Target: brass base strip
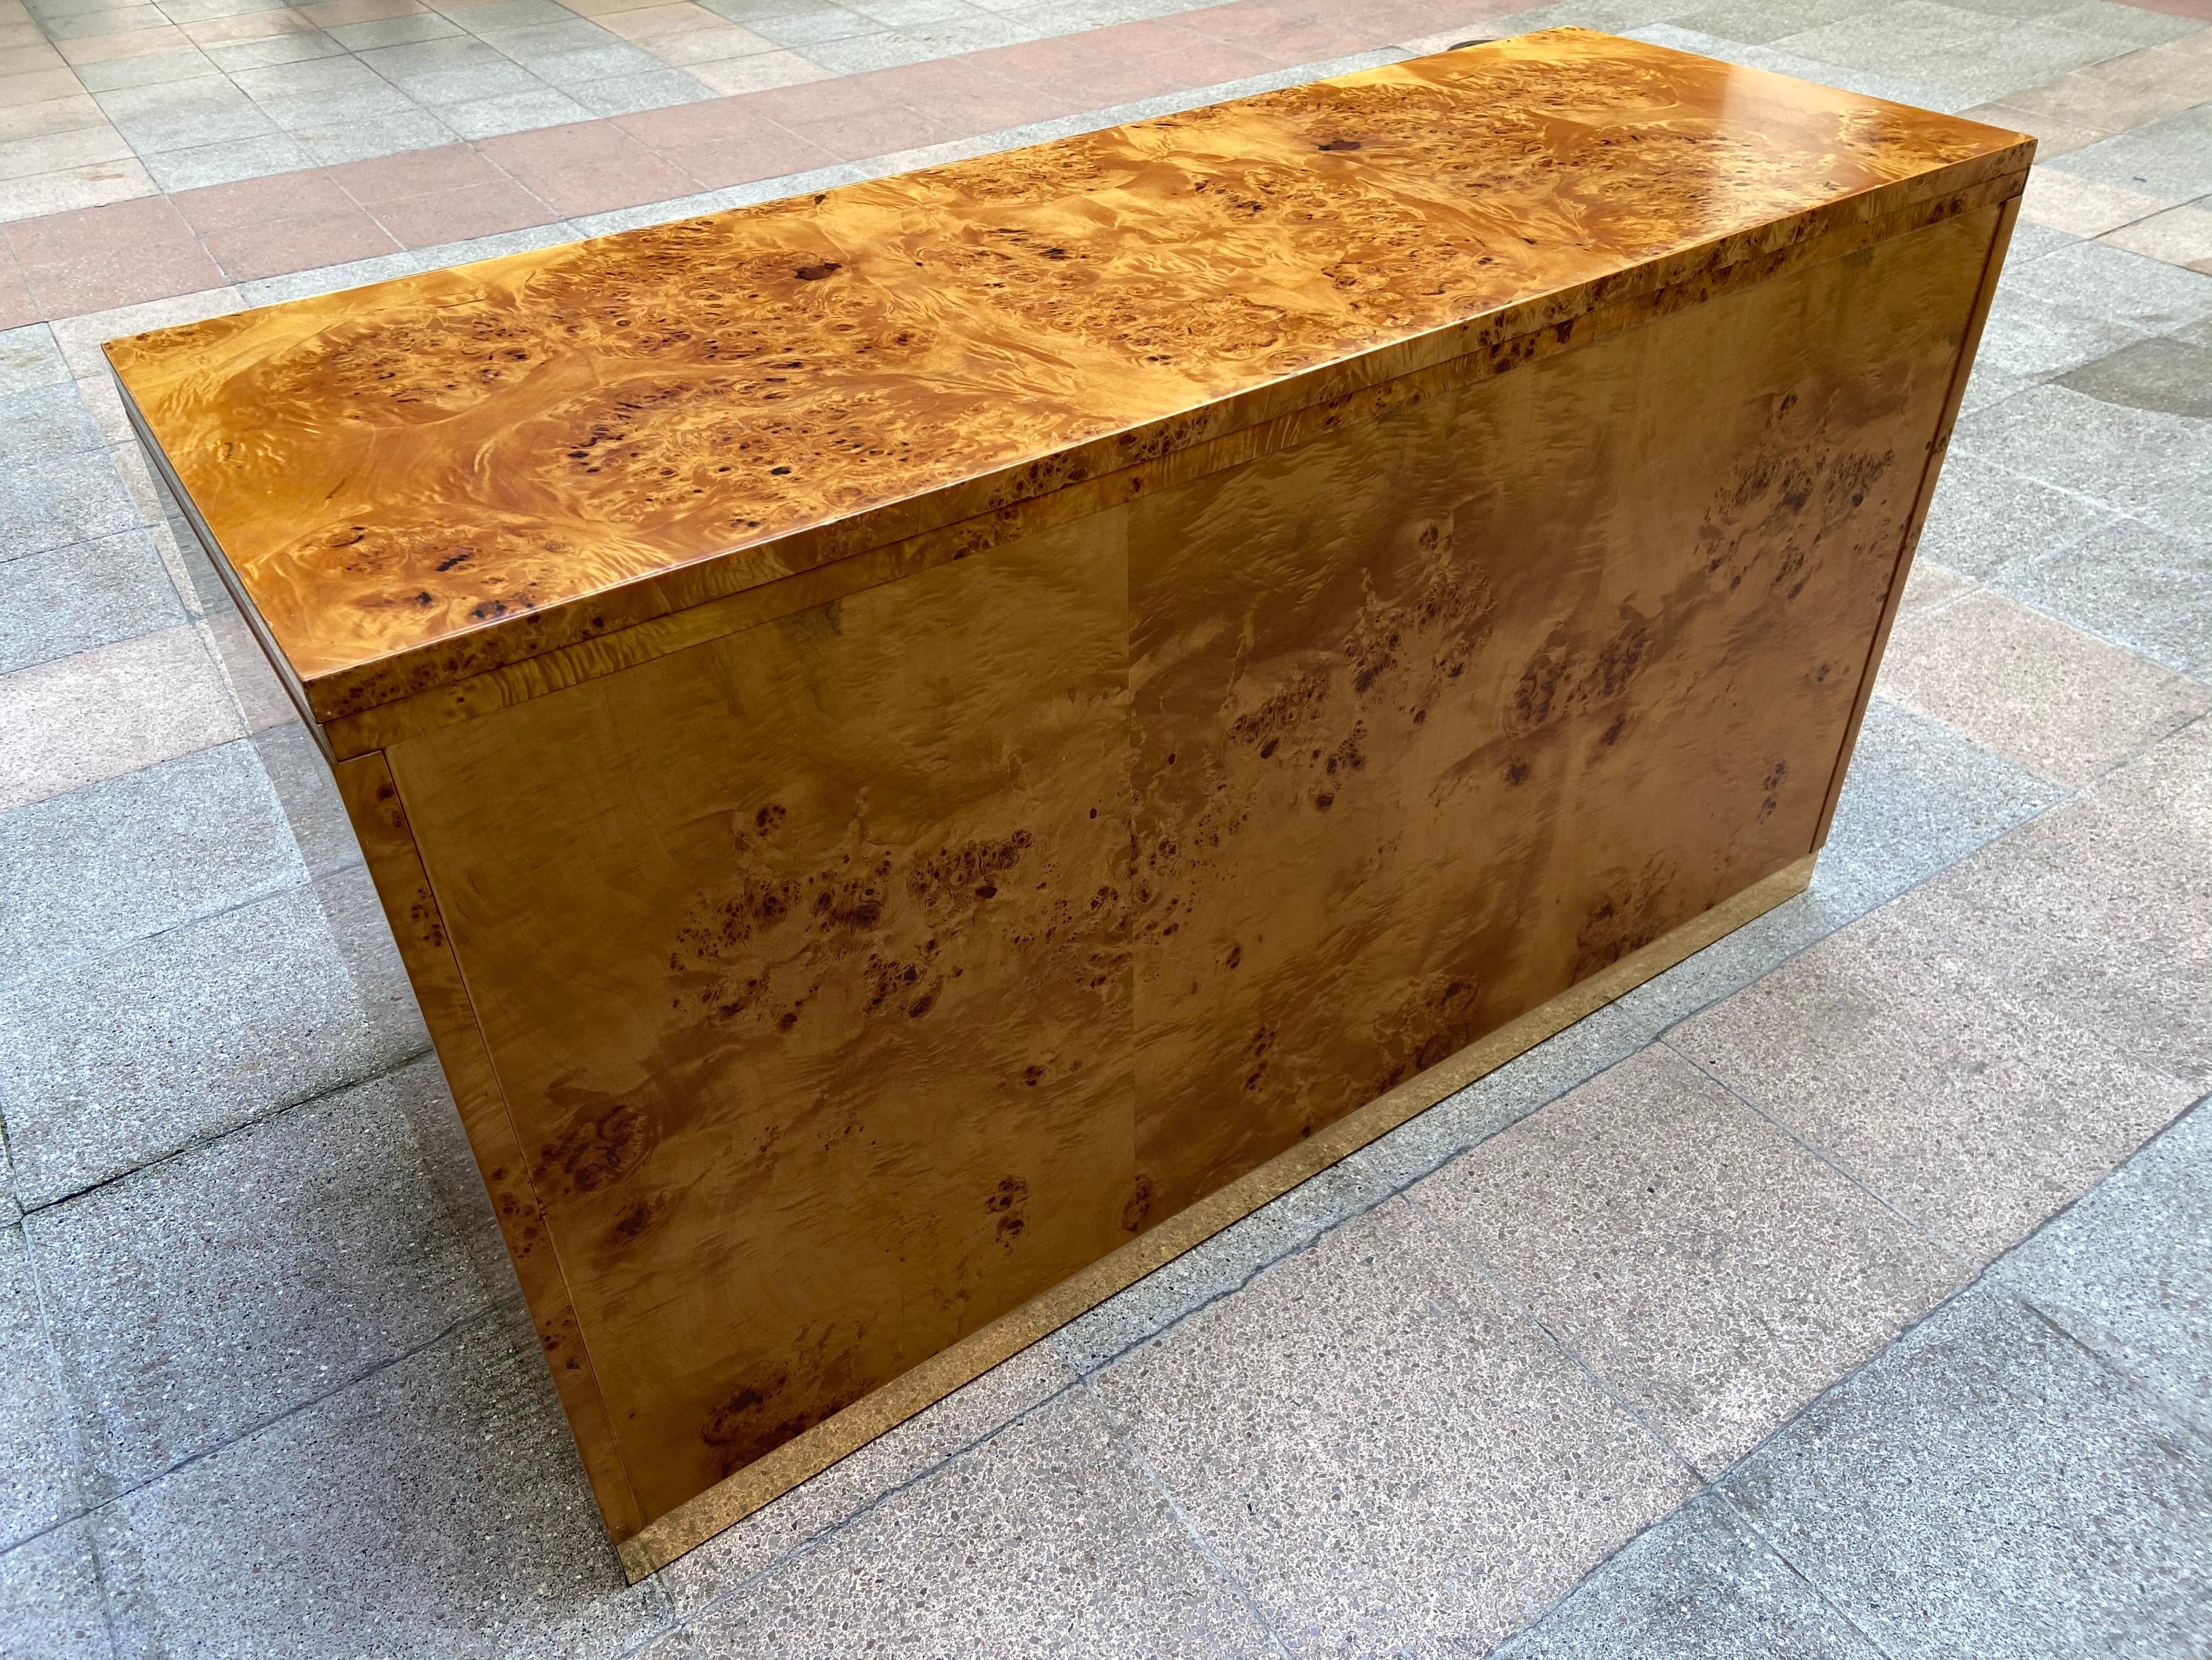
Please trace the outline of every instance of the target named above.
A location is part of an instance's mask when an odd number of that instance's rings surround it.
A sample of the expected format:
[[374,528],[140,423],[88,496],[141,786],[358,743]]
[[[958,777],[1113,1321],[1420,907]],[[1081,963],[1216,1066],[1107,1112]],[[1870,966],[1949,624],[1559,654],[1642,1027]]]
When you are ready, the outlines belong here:
[[618,1542],[621,1560],[632,1584],[679,1557],[1208,1238],[1569,1026],[1808,888],[1816,857],[1809,854],[1542,1004],[1315,1134],[916,1366]]

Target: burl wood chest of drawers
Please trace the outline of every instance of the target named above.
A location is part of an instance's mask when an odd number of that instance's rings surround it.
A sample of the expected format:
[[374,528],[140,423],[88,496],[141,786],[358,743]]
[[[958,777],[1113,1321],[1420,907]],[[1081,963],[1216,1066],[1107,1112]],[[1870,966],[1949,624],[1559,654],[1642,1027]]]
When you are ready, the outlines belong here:
[[277,672],[330,755],[510,1243],[600,1505],[634,1574],[663,1562],[1286,1187],[1805,885],[1827,825],[2010,228],[2033,144],[2018,136],[1590,33],[1557,30],[892,179],[137,336],[109,347],[134,420]]

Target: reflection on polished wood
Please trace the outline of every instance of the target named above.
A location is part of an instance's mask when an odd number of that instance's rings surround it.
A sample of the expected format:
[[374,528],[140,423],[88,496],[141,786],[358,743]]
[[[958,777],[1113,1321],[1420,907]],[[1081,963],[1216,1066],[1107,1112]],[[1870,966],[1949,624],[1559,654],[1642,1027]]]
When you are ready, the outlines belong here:
[[136,417],[331,751],[538,1316],[597,1494],[634,1572],[647,1570],[1224,1222],[1512,1052],[1799,885],[1825,830],[2006,241],[2032,144],[2017,136],[1582,31],[1553,31],[929,172],[141,336],[109,348]]

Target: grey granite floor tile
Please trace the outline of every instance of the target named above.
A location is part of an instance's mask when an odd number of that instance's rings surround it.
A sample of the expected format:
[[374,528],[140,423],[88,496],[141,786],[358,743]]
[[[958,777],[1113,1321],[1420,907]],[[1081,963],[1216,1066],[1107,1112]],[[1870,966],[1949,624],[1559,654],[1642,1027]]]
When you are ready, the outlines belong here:
[[0,864],[10,875],[0,891],[0,985],[52,973],[69,963],[301,883],[307,874],[278,799],[249,745],[240,742],[206,750],[0,816]]
[[280,131],[246,140],[228,140],[150,154],[143,158],[149,175],[162,192],[173,193],[301,170],[315,164],[301,142]]
[[1844,857],[1822,854],[1808,889],[1742,926],[1617,1000],[1613,1008],[1650,1037],[1755,982],[1809,946],[1837,932],[1879,901],[1879,890]]
[[2058,385],[2106,403],[2212,423],[2212,350],[2164,336],[2136,344],[2114,355],[2057,377]]
[[147,532],[134,531],[11,561],[0,594],[0,674],[185,622],[184,607]]
[[2014,378],[2033,380],[2056,376],[2118,351],[2148,337],[2148,331],[2109,318],[2078,303],[2052,300],[2025,291],[2014,283],[2002,285],[1992,304],[1978,351],[1977,363],[1985,362]]
[[1049,1344],[1035,1344],[782,1496],[672,1564],[659,1576],[678,1615],[694,1613],[994,1434],[1033,1408],[1075,1386],[1073,1374]]
[[1950,1304],[1822,1401],[1728,1480],[1722,1488],[1787,1560],[1897,1660],[1972,1655],[1978,1660],[2052,1660],[2094,1653],[2179,1657],[2202,1652],[2203,1610],[2212,1604],[2212,1470],[2203,1445],[2152,1411],[2139,1392],[2018,1303],[1985,1285]]
[[473,1268],[399,1098],[402,1086],[424,1087],[418,1070],[407,1079],[381,1079],[303,1105],[33,1213],[25,1221],[80,1426],[88,1501],[102,1502],[424,1345],[489,1306],[492,1293]]
[[[318,165],[326,167],[450,144],[456,141],[456,134],[426,111],[403,110],[361,118],[324,111],[306,112],[300,125],[290,130]],[[248,304],[270,304],[269,295],[249,293]],[[321,291],[349,284],[341,282],[326,283]],[[287,283],[297,278],[271,279]]]
[[1765,1545],[1725,1501],[1707,1493],[1694,1499],[1610,1560],[1532,1627],[1494,1651],[1498,1660],[1882,1660],[1880,1651]]
[[1481,1259],[1492,1275],[1704,1473],[1717,1475],[1963,1281],[1965,1265],[1663,1045],[1627,1060],[1430,1177],[1407,1195]]
[[96,1512],[94,1525],[123,1660],[319,1660],[326,1656],[554,1656],[579,1660],[623,1654],[665,1621],[665,1604],[654,1582],[624,1588],[527,1319],[502,1313],[130,1493]]
[[644,73],[588,82],[570,88],[573,97],[592,115],[607,116],[640,112],[695,101],[714,95],[699,82],[677,70],[662,68]]
[[590,119],[593,112],[568,92],[541,82],[488,97],[440,105],[438,118],[460,138],[478,139]]
[[289,721],[258,731],[250,740],[274,788],[308,875],[319,876],[362,862],[362,851],[330,770],[313,734],[302,722]]
[[2212,539],[2187,543],[2130,520],[2118,520],[2072,548],[2010,562],[1987,578],[1990,588],[2180,673],[2202,680],[2212,679]]
[[113,1660],[88,1523],[67,1523],[0,1554],[0,1660]]
[[2185,203],[2212,192],[2212,113],[2204,106],[2209,99],[2194,108],[2161,119],[2069,153],[2058,164],[2066,171],[2102,182]]
[[1919,927],[1922,890],[1788,963],[1775,973],[1675,1030],[1670,1043],[1972,1260],[1990,1259],[2093,1184],[2189,1104],[2196,1087],[2130,1059],[2095,1032],[2012,988],[1985,962],[1964,960],[1949,936]]
[[2045,483],[2081,493],[2175,535],[2200,538],[2212,520],[2212,423],[2166,412],[2115,404],[2065,387],[2046,384],[1960,419],[1953,452],[1974,454]]
[[1181,1525],[1171,1506],[1115,1440],[1084,1391],[1072,1389],[1051,1399],[976,1448],[890,1496],[773,1574],[696,1614],[672,1654],[704,1658],[884,1652],[927,1660],[971,1656],[1265,1656],[1278,1653],[1254,1610]]
[[1094,1377],[1091,1385],[1204,1541],[1253,1596],[1291,1652],[1480,1652],[1533,1617],[1613,1549],[1688,1495],[1688,1473],[1489,1286],[1418,1212],[1397,1199],[1351,1222]]
[[33,1263],[20,1225],[0,1229],[0,1550],[53,1528],[82,1510],[75,1471],[76,1455],[40,1298]]
[[52,459],[104,445],[104,440],[72,382],[63,380],[0,393],[0,466],[11,471],[40,467]]
[[286,1106],[367,1079],[422,1052],[428,1038],[364,872],[353,869],[192,924],[15,991],[0,1013],[0,1111],[5,1112],[19,1196],[27,1207],[50,1202]]
[[1933,560],[1978,580],[2008,560],[2066,547],[2110,522],[2115,516],[2072,494],[2045,485],[1955,449],[1943,464],[1915,557]]
[[[2076,308],[2154,335],[2187,325],[2212,313],[2212,277],[2098,242],[2084,241],[2033,260],[2008,273],[2007,289]],[[2199,142],[2212,147],[2212,127],[2209,127]]]
[[2075,786],[2088,782],[2212,707],[2212,690],[2001,595],[1985,591],[1907,619],[1894,628],[1877,684],[1889,696],[1962,733],[1988,750],[2059,784]]
[[0,563],[24,555],[96,538],[138,527],[141,519],[104,447],[46,458],[33,472],[13,470],[0,472]]
[[2212,1428],[2212,1109],[2201,1104],[2076,1205],[1999,1262],[1995,1274],[2087,1346],[2128,1374],[2169,1394],[2204,1427]]
[[16,393],[68,380],[71,374],[49,327],[42,322],[0,331],[0,392]]

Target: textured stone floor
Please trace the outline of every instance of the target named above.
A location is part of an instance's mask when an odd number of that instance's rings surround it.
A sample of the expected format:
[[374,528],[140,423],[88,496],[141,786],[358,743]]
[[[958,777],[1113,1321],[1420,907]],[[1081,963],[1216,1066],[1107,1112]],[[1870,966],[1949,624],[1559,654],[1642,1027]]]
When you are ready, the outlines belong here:
[[[1502,17],[1465,7],[1115,9],[906,0],[638,6],[191,0],[93,11],[89,0],[0,0],[0,202],[30,322],[0,333],[0,1646],[5,1657],[1364,1655],[1965,1657],[2212,1655],[2212,4],[1632,0]],[[1887,667],[1814,889],[1407,1126],[635,1589],[616,1570],[356,849],[306,743],[210,648],[234,623],[204,570],[166,538],[95,355],[109,334],[606,225],[555,202],[651,102],[711,115],[741,200],[1072,125],[1231,91],[1552,20],[1586,22],[2034,130],[2045,145]],[[222,262],[221,207],[328,189],[289,217],[284,270],[244,279]],[[105,310],[132,244],[93,214],[169,212],[204,257]],[[700,202],[707,164],[661,127],[674,177],[623,161],[619,221],[670,216]],[[285,112],[352,88],[380,102],[339,123],[367,146],[440,127],[416,161],[325,150]],[[983,99],[977,55],[1043,42],[1065,112]],[[896,110],[931,106],[931,76],[974,98],[957,135],[917,152]],[[497,161],[492,106],[547,134],[540,193]],[[234,119],[155,118],[125,93],[199,83]],[[752,124],[769,76],[835,76],[786,123]],[[467,241],[465,208],[513,187],[543,216]],[[817,156],[785,149],[840,93],[854,119]],[[424,198],[418,233],[364,255],[359,227]],[[134,198],[68,199],[58,179],[113,164]],[[1090,78],[1150,39],[1145,79]],[[267,195],[193,198],[215,172]]]

